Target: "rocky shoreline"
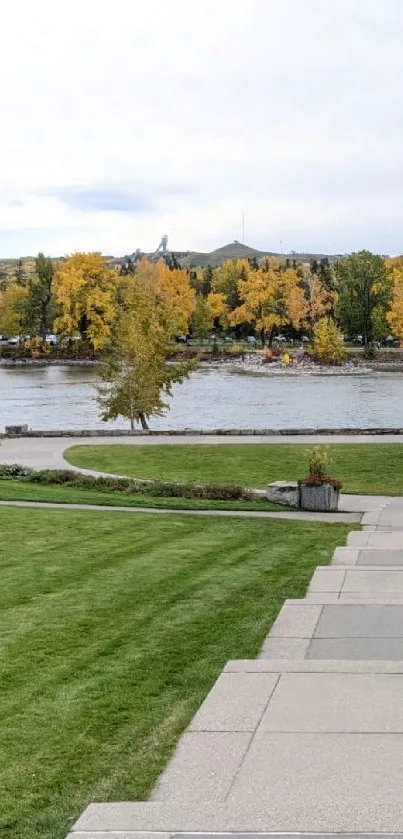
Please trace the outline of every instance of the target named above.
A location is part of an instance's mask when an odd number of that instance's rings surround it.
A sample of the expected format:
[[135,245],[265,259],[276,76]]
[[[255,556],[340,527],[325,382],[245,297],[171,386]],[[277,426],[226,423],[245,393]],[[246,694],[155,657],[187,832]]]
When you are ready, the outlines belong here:
[[270,377],[283,376],[295,377],[300,376],[356,376],[371,375],[375,373],[390,372],[398,374],[403,373],[403,361],[384,362],[367,360],[354,358],[339,365],[327,365],[319,364],[308,358],[296,358],[289,365],[280,360],[269,363],[263,363],[261,358],[253,354],[245,356],[244,360],[211,362],[206,366],[222,366],[224,362],[226,367],[231,373],[242,375],[250,375]]
[[[280,359],[269,363],[263,363],[261,356],[253,353],[245,355],[243,359],[239,358],[223,357],[201,362],[201,367],[205,369],[225,368],[229,372],[240,375],[273,377],[280,376],[355,376],[372,375],[376,373],[388,373],[403,374],[403,360],[382,361],[353,358],[339,365],[330,366],[317,363],[306,357],[296,358],[288,365]],[[0,359],[1,368],[62,366],[71,367],[96,367],[100,365],[100,360],[92,359],[79,359],[53,358],[51,359]]]
[[38,367],[61,366],[67,366],[88,367],[99,366],[101,362],[95,359],[62,359],[53,358],[51,359],[0,359],[0,367],[6,368],[25,367]]

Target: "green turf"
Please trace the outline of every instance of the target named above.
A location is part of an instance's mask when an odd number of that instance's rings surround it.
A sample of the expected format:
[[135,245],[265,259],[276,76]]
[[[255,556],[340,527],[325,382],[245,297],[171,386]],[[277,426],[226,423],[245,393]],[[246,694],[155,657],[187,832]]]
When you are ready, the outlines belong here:
[[[178,481],[236,483],[252,487],[264,488],[270,482],[278,480],[294,480],[304,477],[307,471],[307,443],[299,444],[229,444],[183,445],[170,444],[160,445],[106,445],[74,446],[65,453],[65,458],[74,465],[124,475]],[[364,494],[380,494],[403,495],[403,444],[337,444],[329,447],[332,460],[330,471],[333,476],[342,479],[345,492]]]
[[116,506],[186,510],[202,510],[269,511],[284,511],[289,508],[267,502],[265,499],[248,501],[219,501],[211,500],[139,495],[127,495],[120,492],[92,490],[66,486],[52,485],[44,485],[27,482],[22,479],[0,480],[0,500],[42,501],[56,503],[87,504],[93,504],[105,506]]
[[315,565],[327,563],[335,547],[345,541],[348,526],[317,523],[137,515],[6,508],[0,508],[1,587],[0,592],[0,836],[4,839],[62,839],[85,806],[91,801],[144,799],[148,795],[176,742],[228,659],[255,656],[285,597],[302,597]]

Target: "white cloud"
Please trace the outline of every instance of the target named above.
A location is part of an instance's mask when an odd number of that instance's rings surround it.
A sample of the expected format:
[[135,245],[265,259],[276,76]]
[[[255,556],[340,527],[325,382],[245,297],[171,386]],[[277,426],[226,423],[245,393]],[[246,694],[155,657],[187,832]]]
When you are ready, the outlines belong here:
[[[400,84],[403,68],[403,7],[400,0],[253,0],[149,0],[143,4],[122,0],[73,0],[62,7],[49,0],[16,0],[2,21],[2,49],[0,55],[0,107],[3,118],[0,139],[0,250],[3,255],[18,255],[43,249],[56,254],[79,248],[96,248],[113,254],[155,247],[164,231],[176,249],[209,249],[241,235],[241,209],[245,209],[246,241],[258,247],[292,249],[343,251],[365,246],[380,251],[403,251],[400,235],[403,170],[403,117],[400,106]],[[79,189],[98,198],[82,208],[65,198]],[[122,196],[122,212],[110,210]],[[101,210],[99,197],[113,195]]]

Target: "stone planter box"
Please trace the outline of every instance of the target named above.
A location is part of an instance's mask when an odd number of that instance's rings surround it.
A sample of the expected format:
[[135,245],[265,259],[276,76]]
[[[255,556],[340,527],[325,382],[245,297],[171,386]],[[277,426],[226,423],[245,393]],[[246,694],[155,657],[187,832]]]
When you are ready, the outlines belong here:
[[278,481],[269,485],[266,492],[267,501],[274,503],[291,507],[298,508],[300,501],[300,492],[298,482],[294,481]]
[[337,511],[340,494],[340,490],[335,488],[332,484],[328,483],[320,485],[310,485],[302,482],[299,486],[300,494],[299,505],[301,509],[326,512]]

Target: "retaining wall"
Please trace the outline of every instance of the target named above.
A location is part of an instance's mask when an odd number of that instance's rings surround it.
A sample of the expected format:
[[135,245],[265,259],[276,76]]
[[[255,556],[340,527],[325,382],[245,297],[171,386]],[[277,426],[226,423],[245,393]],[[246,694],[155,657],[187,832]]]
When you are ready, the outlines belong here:
[[0,434],[0,438],[27,437],[32,438],[67,437],[75,438],[92,437],[134,437],[157,436],[257,436],[302,436],[323,435],[336,436],[340,435],[352,437],[366,435],[372,436],[393,435],[403,435],[403,428],[325,428],[314,427],[310,428],[268,429],[251,428],[247,429],[192,429],[186,428],[179,430],[159,430],[155,429],[146,431],[140,430],[133,431],[122,429],[110,430],[104,429],[54,430],[30,430],[18,433]]

